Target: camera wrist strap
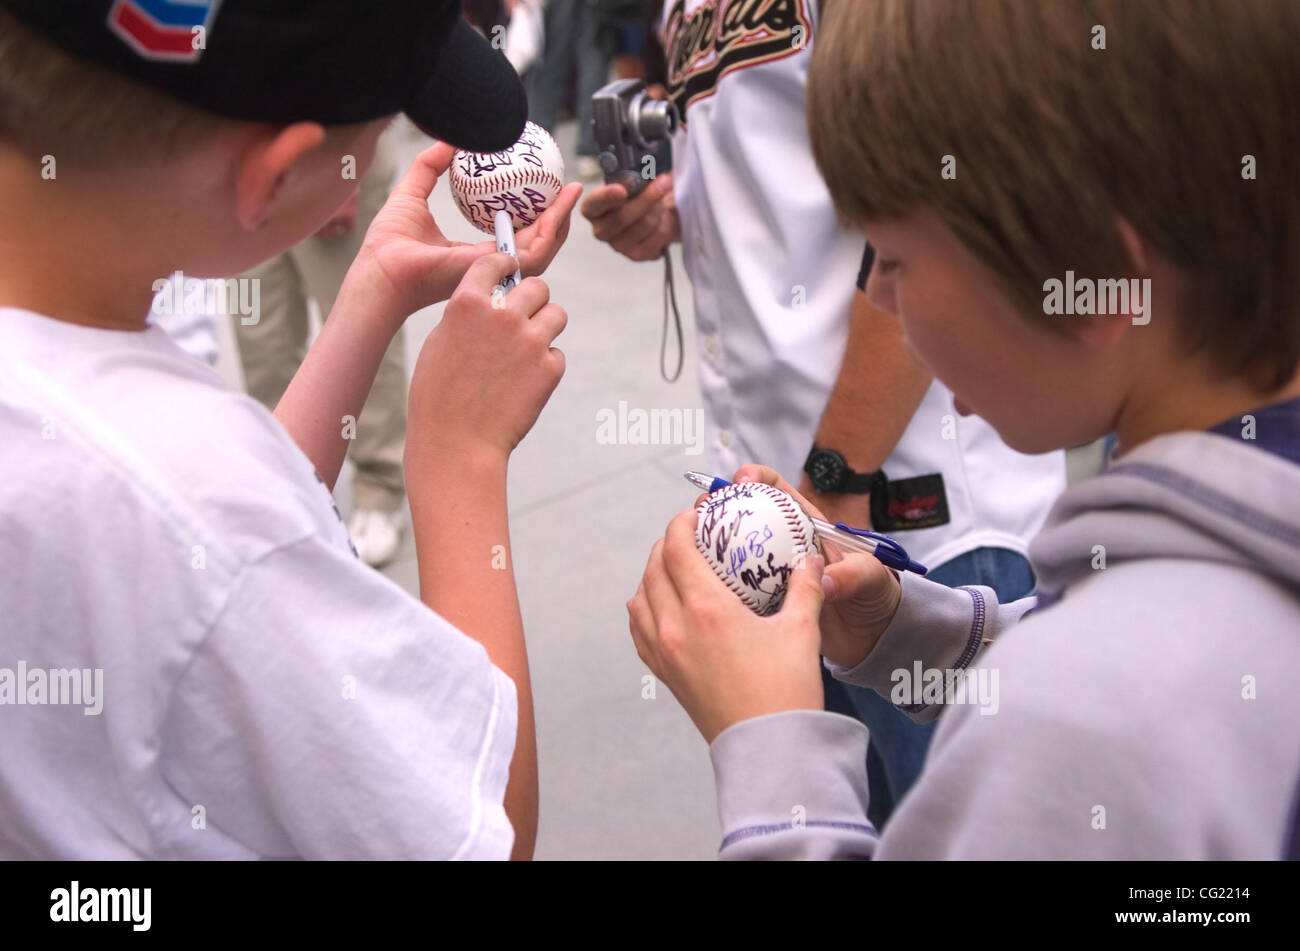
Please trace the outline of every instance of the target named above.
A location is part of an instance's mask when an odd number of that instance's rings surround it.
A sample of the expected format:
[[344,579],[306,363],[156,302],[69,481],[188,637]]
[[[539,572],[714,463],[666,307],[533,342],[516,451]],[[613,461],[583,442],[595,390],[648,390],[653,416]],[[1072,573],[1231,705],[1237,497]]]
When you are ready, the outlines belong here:
[[[682,371],[684,359],[684,340],[681,319],[676,298],[674,278],[670,247],[665,247],[662,253],[665,268],[664,275],[664,318],[661,339],[660,362],[661,377],[668,383],[676,382]],[[676,332],[678,356],[676,369],[672,375],[668,375],[666,363],[670,304]]]

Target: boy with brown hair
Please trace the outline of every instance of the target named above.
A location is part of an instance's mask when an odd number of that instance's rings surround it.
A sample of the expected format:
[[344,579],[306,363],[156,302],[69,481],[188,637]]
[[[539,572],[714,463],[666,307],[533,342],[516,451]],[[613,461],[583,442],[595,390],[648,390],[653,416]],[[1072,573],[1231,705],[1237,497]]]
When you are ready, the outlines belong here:
[[[0,415],[1,704],[0,729],[0,855],[7,857],[499,857],[531,855],[537,816],[536,758],[526,652],[507,549],[506,471],[509,454],[531,426],[563,372],[563,355],[551,346],[567,319],[536,277],[494,300],[492,287],[519,265],[532,274],[545,268],[563,241],[579,187],[566,189],[539,222],[519,235],[519,262],[484,244],[448,243],[429,214],[428,197],[457,145],[481,151],[508,147],[522,130],[527,105],[509,63],[460,22],[457,3],[403,0],[363,4],[342,0],[3,0],[0,4]],[[402,111],[443,142],[419,156],[373,224],[322,333],[274,414],[226,385],[147,322],[154,282],[170,274],[235,275],[317,230],[350,195],[390,117]],[[450,298],[441,322],[425,342],[412,380],[406,464],[424,605],[356,560],[329,496],[347,447],[342,419],[358,414],[383,353],[411,312]]]
[[[814,56],[807,107],[817,160],[842,216],[860,226],[878,253],[867,292],[878,307],[899,314],[911,352],[1017,450],[1036,453],[1118,433],[1119,446],[1107,472],[1067,490],[1030,548],[1040,596],[1000,607],[986,588],[944,589],[910,573],[900,578],[868,556],[815,558],[795,573],[781,614],[758,619],[725,589],[694,547],[694,512],[680,514],[654,549],[629,613],[639,655],[670,685],[711,745],[727,857],[1274,858],[1281,854],[1300,760],[1300,697],[1288,684],[1300,647],[1300,197],[1292,176],[1300,128],[1284,118],[1300,89],[1300,8],[1288,0],[1039,3],[1035,0],[863,0],[833,5]],[[919,720],[943,715],[922,776],[881,837],[866,820],[865,730],[849,719],[822,712],[821,684],[801,672],[818,652],[834,675],[910,704]],[[771,471],[747,466],[736,477],[786,486]]]

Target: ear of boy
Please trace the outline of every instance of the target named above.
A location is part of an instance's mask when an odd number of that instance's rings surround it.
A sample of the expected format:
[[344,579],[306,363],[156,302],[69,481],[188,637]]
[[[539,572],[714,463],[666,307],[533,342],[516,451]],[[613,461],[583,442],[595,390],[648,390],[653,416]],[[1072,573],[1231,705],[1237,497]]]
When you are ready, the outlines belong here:
[[[1145,327],[1150,323],[1152,301],[1148,299],[1139,299],[1129,298],[1129,306],[1126,312],[1121,313],[1079,318],[1075,328],[1076,335],[1085,345],[1097,350],[1106,350],[1127,339],[1130,327]],[[1116,229],[1127,253],[1133,275],[1143,279],[1153,277],[1151,270],[1152,260],[1145,243],[1127,219],[1121,216],[1116,219]]]
[[[271,132],[259,132],[239,157],[236,172],[236,215],[239,223],[246,231],[256,231],[264,226],[283,197],[292,169],[325,141],[326,132],[320,124],[301,121]],[[348,184],[340,179],[340,191]]]
[[1131,314],[1104,315],[1076,317],[1072,331],[1077,339],[1088,348],[1098,351],[1108,351],[1127,338],[1129,332],[1133,327]]

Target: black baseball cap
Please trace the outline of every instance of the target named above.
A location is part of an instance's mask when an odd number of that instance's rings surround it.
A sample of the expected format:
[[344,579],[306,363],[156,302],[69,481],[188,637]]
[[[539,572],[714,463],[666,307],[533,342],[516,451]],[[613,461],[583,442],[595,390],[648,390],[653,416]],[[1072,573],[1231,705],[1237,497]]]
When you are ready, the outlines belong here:
[[314,120],[324,125],[357,123],[404,111],[426,133],[469,151],[502,151],[516,142],[526,123],[527,103],[522,84],[507,59],[461,18],[459,0],[0,0],[1,6],[66,51],[120,72],[192,105],[229,118],[276,123]]

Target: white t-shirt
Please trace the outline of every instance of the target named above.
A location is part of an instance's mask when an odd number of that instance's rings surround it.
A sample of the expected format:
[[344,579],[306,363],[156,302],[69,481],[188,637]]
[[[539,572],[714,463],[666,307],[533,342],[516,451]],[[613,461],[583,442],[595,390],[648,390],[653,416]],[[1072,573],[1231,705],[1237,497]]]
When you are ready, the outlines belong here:
[[[670,92],[685,120],[673,141],[675,196],[682,224],[684,263],[693,284],[709,464],[715,474],[729,477],[742,463],[764,462],[797,485],[844,355],[852,300],[865,243],[862,236],[839,227],[807,137],[804,94],[818,17],[816,0],[791,0],[781,3],[722,3],[717,0],[666,0],[663,24]],[[979,546],[1005,547],[1023,553],[1066,483],[1063,452],[1028,457],[1009,448],[982,418],[956,416],[950,391],[936,381],[883,468],[891,482],[941,474],[950,520],[944,525],[892,532],[916,559],[932,567]]]
[[[80,327],[0,307],[0,773],[0,858],[507,858],[514,839],[502,802],[518,724],[514,682],[492,665],[484,648],[357,559],[330,496],[309,463],[268,412],[183,353],[157,326],[131,333]],[[84,671],[78,696],[68,675],[49,671]]]

